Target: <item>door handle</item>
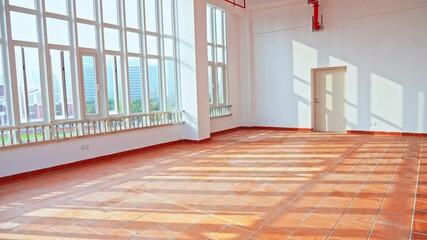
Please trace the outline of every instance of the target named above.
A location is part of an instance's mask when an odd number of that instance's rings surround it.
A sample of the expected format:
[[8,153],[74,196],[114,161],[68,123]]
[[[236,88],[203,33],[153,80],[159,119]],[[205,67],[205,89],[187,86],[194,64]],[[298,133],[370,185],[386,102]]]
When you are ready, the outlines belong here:
[[316,97],[314,102],[316,103],[320,103]]

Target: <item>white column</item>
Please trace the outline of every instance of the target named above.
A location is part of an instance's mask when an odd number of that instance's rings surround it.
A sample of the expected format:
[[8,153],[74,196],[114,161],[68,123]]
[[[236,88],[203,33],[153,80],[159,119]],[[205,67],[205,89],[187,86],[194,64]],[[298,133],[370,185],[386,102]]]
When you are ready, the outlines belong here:
[[208,83],[207,38],[206,15],[206,0],[177,0],[178,8],[178,30],[179,58],[178,62],[180,69],[179,73],[181,86],[181,105],[184,112],[183,116],[185,123],[183,138],[193,140],[202,140],[210,137],[210,119],[209,114]]

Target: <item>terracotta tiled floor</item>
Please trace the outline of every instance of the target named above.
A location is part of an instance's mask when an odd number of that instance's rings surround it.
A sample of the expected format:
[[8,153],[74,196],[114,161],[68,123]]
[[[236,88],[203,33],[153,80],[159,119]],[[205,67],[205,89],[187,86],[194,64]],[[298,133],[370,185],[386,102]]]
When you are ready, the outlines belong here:
[[[215,137],[211,142],[198,144],[184,143],[125,156],[100,163],[34,177],[9,184],[0,185],[0,239],[239,239],[410,239],[427,239],[427,140],[420,137],[408,137],[324,134],[258,130],[243,130]],[[414,212],[414,201],[417,207]]]

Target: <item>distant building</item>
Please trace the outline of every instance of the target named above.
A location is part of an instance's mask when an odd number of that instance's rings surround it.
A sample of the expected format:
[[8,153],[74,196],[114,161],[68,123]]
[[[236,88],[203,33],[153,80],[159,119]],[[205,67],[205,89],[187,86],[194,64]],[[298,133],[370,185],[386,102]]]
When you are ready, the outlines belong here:
[[96,101],[96,95],[97,89],[95,75],[95,68],[93,59],[89,58],[83,58],[83,66],[84,86],[84,91],[85,99],[86,103],[90,102],[91,103],[95,103]]
[[141,69],[139,63],[135,64],[136,63],[129,62],[129,70],[128,68],[129,74],[129,93],[130,99],[141,99],[142,97],[142,79]]

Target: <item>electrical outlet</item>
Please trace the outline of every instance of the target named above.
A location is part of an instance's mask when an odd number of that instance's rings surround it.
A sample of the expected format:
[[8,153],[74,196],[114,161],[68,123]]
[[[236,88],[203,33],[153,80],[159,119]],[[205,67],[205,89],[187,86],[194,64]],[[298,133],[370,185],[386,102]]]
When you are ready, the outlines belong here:
[[86,145],[81,145],[81,150],[88,150],[89,148],[89,144],[84,144]]

